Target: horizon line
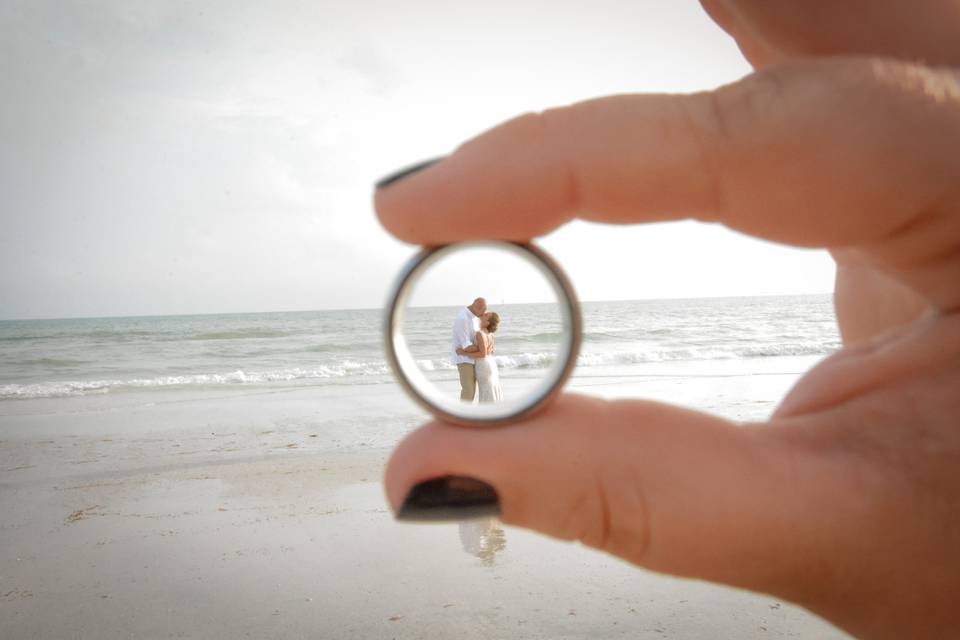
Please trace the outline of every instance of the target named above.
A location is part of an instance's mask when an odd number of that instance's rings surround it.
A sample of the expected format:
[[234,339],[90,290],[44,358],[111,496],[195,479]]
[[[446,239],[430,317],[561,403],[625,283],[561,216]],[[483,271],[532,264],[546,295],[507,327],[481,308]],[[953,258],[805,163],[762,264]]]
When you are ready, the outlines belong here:
[[[19,322],[65,320],[127,319],[140,318],[215,316],[270,314],[361,311],[384,310],[384,306],[313,309],[296,309],[261,311],[236,311],[181,313],[114,315],[95,315],[12,318],[0,318],[0,322]],[[834,292],[785,293],[779,294],[754,294],[707,296],[694,296],[643,298],[626,298],[579,300],[580,304],[589,303],[616,302],[643,302],[726,299],[783,297],[832,296]],[[507,306],[514,304],[549,304],[549,302],[514,302],[500,304]],[[460,305],[423,305],[412,308],[452,307]]]

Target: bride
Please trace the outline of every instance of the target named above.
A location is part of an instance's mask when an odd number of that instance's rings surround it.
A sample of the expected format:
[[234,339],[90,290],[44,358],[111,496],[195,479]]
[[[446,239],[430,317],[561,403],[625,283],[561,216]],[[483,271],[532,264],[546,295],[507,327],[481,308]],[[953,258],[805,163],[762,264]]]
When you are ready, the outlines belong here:
[[458,349],[457,354],[468,356],[475,359],[475,372],[479,393],[479,403],[493,403],[502,401],[502,392],[497,364],[493,357],[495,340],[492,334],[497,331],[500,321],[500,315],[494,312],[487,312],[480,319],[480,331],[476,332],[475,345],[468,350]]

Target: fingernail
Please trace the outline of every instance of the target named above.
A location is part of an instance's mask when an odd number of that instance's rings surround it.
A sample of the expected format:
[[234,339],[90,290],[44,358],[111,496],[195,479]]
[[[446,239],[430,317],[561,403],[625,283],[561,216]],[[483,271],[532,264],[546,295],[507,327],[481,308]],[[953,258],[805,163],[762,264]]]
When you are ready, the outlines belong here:
[[412,521],[442,521],[494,516],[499,515],[500,509],[498,496],[494,488],[486,483],[469,477],[448,476],[422,482],[414,486],[410,491],[396,516],[397,520]]
[[383,189],[405,178],[429,167],[443,159],[443,157],[433,158],[405,168],[398,171],[383,178],[376,183],[376,189]]

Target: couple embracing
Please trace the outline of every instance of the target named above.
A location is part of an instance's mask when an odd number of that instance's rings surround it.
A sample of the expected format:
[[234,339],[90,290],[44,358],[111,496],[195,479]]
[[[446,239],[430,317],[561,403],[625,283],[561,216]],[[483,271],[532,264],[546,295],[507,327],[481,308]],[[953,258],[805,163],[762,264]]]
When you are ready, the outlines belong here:
[[487,311],[485,298],[476,298],[472,304],[460,310],[454,323],[453,332],[453,362],[457,366],[461,388],[460,400],[472,403],[479,389],[479,403],[494,403],[502,400],[502,392],[497,365],[493,358],[494,350],[494,334],[499,327],[500,317],[497,313]]

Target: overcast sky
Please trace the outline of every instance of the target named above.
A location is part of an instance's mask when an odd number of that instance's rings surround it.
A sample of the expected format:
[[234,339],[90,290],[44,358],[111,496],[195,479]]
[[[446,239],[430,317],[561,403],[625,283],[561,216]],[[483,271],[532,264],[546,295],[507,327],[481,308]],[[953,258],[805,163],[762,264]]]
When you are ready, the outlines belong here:
[[[693,0],[456,3],[436,1],[164,2],[149,0],[64,1],[6,0],[0,4],[0,235],[0,319],[375,307],[384,303],[390,281],[414,248],[391,239],[377,224],[371,208],[371,183],[398,167],[447,152],[468,137],[514,115],[610,93],[694,91],[730,82],[750,71],[731,40],[712,24]],[[718,227],[690,223],[614,228],[574,222],[541,242],[566,268],[584,300],[824,292],[832,289],[832,264],[823,253],[786,249],[750,240]]]

